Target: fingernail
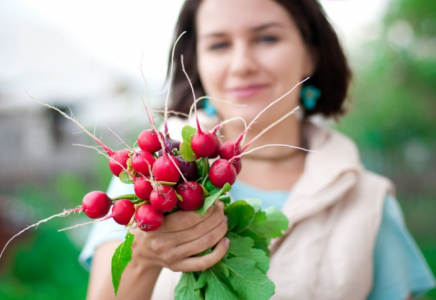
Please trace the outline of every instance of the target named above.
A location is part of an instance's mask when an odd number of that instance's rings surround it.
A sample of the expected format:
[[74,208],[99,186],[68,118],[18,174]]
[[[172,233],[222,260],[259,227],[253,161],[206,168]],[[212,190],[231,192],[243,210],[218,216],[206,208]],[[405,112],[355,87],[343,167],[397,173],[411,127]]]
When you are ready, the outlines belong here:
[[218,199],[218,204],[216,205],[219,205],[222,209],[224,206],[224,204],[220,201]]
[[223,217],[223,221],[227,223],[228,222],[228,218],[225,214]]
[[224,239],[224,244],[225,246],[229,246],[230,240],[227,238]]

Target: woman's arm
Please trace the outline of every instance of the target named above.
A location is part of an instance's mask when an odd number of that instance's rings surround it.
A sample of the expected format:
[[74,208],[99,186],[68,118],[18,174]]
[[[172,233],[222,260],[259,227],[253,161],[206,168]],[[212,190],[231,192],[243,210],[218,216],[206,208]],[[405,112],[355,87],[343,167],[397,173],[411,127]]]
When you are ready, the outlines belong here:
[[[224,215],[222,203],[218,201],[218,205],[213,205],[202,218],[197,212],[178,211],[165,217],[164,223],[158,230],[151,232],[143,232],[138,229],[131,231],[135,236],[132,248],[132,259],[124,271],[116,298],[113,295],[113,289],[111,281],[111,261],[113,253],[120,242],[109,242],[104,244],[97,249],[92,262],[90,279],[87,300],[107,299],[150,299],[157,279],[163,266],[174,271],[188,272],[204,270],[218,262],[226,254],[228,247],[228,239],[223,238],[227,230],[227,219]],[[192,257],[212,247],[216,245],[212,253],[199,257]]]
[[128,264],[122,276],[117,298],[114,297],[111,275],[111,262],[113,254],[118,246],[123,241],[108,242],[100,246],[96,251],[93,259],[90,276],[87,299],[91,300],[98,299],[150,299],[155,284],[161,270],[161,268],[149,266],[140,263],[136,263],[135,257],[132,257],[132,261]]

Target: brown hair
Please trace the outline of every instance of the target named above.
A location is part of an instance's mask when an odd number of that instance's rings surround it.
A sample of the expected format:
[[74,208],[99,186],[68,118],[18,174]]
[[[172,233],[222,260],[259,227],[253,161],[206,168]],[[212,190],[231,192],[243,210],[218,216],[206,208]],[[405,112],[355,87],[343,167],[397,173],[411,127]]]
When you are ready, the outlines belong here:
[[[305,110],[303,115],[307,117],[318,113],[328,117],[338,117],[344,114],[343,102],[345,101],[351,77],[351,72],[337,36],[331,25],[328,21],[322,8],[316,0],[275,0],[288,11],[299,29],[306,46],[312,50],[317,61],[314,74],[303,85],[313,85],[321,91],[321,95],[314,109],[309,111]],[[181,10],[175,31],[175,39],[183,32],[187,33],[180,39],[175,50],[175,56],[173,78],[170,84],[172,91],[171,109],[187,113],[192,102],[192,93],[187,80],[181,69],[180,57],[183,53],[185,68],[191,79],[197,97],[204,96],[205,92],[202,85],[197,68],[196,47],[196,29],[195,18],[201,0],[186,0]],[[202,107],[201,101],[197,107]],[[168,68],[167,78],[170,73]]]

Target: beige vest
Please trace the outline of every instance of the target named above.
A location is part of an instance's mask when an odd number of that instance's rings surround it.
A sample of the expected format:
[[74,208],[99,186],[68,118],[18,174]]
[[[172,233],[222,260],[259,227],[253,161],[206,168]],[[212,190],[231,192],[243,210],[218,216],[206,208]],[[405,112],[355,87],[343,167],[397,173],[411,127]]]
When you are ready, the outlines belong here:
[[[289,218],[290,226],[284,237],[276,240],[271,245],[271,261],[268,275],[276,286],[276,292],[272,299],[325,299],[357,300],[366,298],[372,287],[373,267],[373,250],[381,219],[384,200],[387,193],[393,193],[393,187],[389,180],[364,170],[361,165],[357,149],[353,142],[339,133],[309,123],[304,125],[304,134],[308,141],[310,149],[320,151],[316,153],[308,153],[303,173],[294,187],[283,209],[284,214]],[[174,299],[174,291],[181,274],[164,269],[158,279],[152,300]],[[173,126],[173,130],[180,131],[180,126]]]

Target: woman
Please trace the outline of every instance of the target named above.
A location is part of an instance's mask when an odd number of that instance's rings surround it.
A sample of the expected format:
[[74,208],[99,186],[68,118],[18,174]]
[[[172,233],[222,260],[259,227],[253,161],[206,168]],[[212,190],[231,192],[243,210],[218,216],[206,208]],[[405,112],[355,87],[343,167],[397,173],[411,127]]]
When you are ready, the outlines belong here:
[[[405,299],[423,293],[434,286],[434,280],[419,252],[404,226],[391,183],[386,179],[366,171],[361,165],[355,145],[342,135],[316,126],[308,121],[308,117],[316,114],[336,118],[343,114],[343,105],[350,78],[350,72],[336,36],[316,0],[297,1],[249,0],[187,0],[182,10],[177,27],[177,36],[183,31],[187,32],[178,45],[176,56],[184,55],[186,69],[192,80],[197,96],[208,95],[212,99],[205,109],[210,110],[212,104],[218,114],[204,119],[205,124],[213,124],[219,120],[242,116],[248,123],[268,104],[287,92],[298,82],[310,76],[302,89],[290,94],[262,115],[246,136],[248,141],[263,129],[299,104],[304,108],[299,117],[289,117],[255,142],[252,147],[270,144],[285,144],[306,147],[320,152],[310,153],[284,147],[268,147],[244,156],[242,170],[231,192],[233,199],[248,198],[253,194],[263,199],[265,206],[273,205],[282,209],[290,221],[290,229],[285,236],[271,246],[271,266],[268,274],[276,285],[275,299]],[[226,253],[228,241],[224,236],[227,229],[227,221],[221,205],[217,204],[211,208],[203,218],[192,212],[177,212],[168,216],[160,229],[146,234],[136,231],[132,259],[123,276],[118,295],[122,299],[162,299],[170,299],[178,278],[172,271],[193,271],[204,270],[219,261]],[[110,260],[115,249],[123,235],[106,235],[101,232],[113,230],[103,223],[95,226],[81,259],[88,260],[93,255],[88,299],[111,299]],[[173,81],[173,108],[179,111],[187,111],[192,102],[190,89],[178,62]],[[223,140],[235,140],[243,129],[242,124],[233,121],[222,128]],[[114,183],[108,193],[123,194],[122,187]],[[201,257],[191,257],[215,245],[214,252]],[[221,102],[213,99],[227,99],[231,104]]]

